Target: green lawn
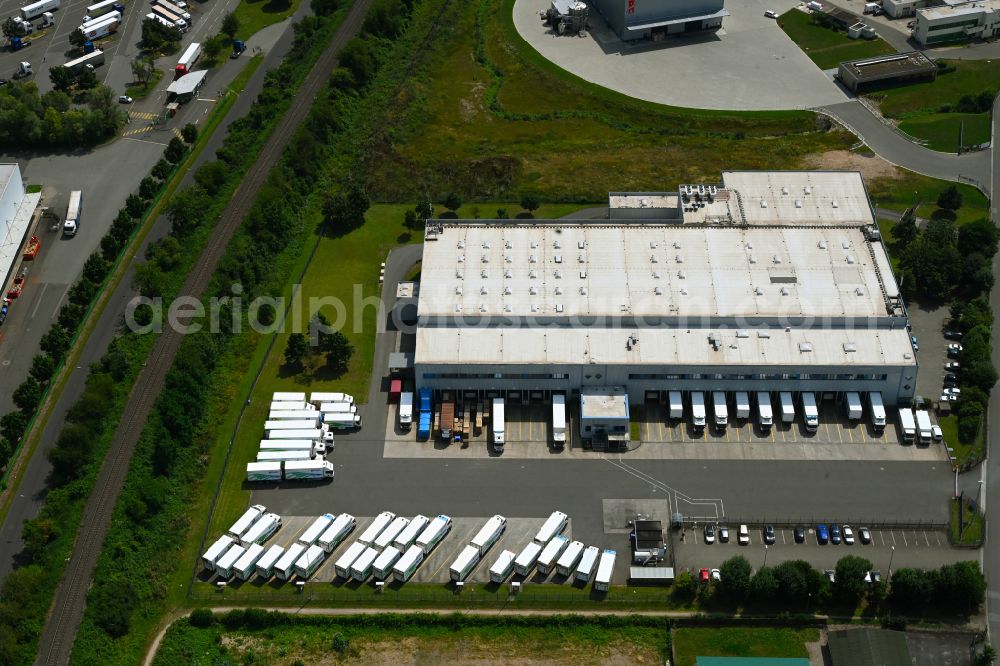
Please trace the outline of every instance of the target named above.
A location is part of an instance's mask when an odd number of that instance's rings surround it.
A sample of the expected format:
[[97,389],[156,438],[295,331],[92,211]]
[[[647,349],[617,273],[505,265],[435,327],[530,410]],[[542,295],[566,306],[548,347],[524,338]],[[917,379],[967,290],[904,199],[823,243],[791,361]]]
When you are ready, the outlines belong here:
[[239,27],[237,34],[238,38],[245,40],[263,28],[286,19],[294,13],[300,4],[300,0],[242,0],[234,12],[238,21]]
[[150,80],[144,84],[134,82],[127,87],[125,93],[136,100],[142,99],[149,95],[156,87],[163,76],[163,71],[154,67]]
[[819,641],[819,629],[716,627],[718,628],[683,628],[675,630],[672,638],[678,666],[695,666],[697,656],[771,657],[778,658],[804,658],[809,656],[804,643]]
[[957,499],[953,499],[950,503],[950,526],[952,542],[956,544],[969,545],[978,545],[983,539],[983,533],[984,521],[982,515],[972,510],[967,501],[962,516],[961,525],[959,521],[959,503]]
[[940,61],[951,67],[955,67],[955,71],[940,74],[933,82],[923,82],[886,89],[870,95],[873,99],[880,100],[880,107],[884,115],[895,118],[902,118],[908,113],[919,111],[932,112],[940,112],[942,105],[956,105],[962,96],[968,94],[975,95],[986,89],[995,93],[1000,87],[1000,66],[991,61],[967,60],[954,60],[952,61]]
[[990,142],[991,124],[990,114],[934,113],[930,114],[908,117],[900,122],[899,127],[903,132],[919,139],[925,140],[927,147],[937,151],[954,153],[958,152],[960,128],[964,121],[963,141],[966,147]]
[[[873,203],[877,207],[900,212],[918,202],[922,203],[917,210],[918,217],[929,219],[937,208],[936,203],[939,194],[952,183],[907,171],[901,169],[902,178],[879,178],[866,181],[866,185]],[[979,190],[968,184],[956,184],[963,197],[963,207],[957,211],[957,221],[959,224],[989,216],[989,201]]]
[[840,32],[815,24],[811,15],[794,8],[779,17],[778,24],[785,32],[819,68],[825,70],[835,68],[843,61],[895,53],[895,49],[881,38],[870,40],[848,38],[847,32]]

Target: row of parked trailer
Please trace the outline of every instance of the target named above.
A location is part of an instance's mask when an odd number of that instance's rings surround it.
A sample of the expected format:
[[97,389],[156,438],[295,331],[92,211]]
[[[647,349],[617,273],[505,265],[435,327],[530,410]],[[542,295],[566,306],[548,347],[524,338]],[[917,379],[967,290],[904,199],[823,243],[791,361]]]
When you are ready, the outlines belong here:
[[[733,416],[737,423],[749,421],[755,410],[757,426],[766,434],[775,423],[776,414],[781,423],[791,425],[796,419],[797,413],[801,414],[805,429],[809,432],[815,432],[819,425],[819,411],[816,393],[807,391],[799,392],[781,391],[774,395],[767,391],[737,391],[732,393],[732,401],[727,391],[715,391],[709,392],[689,391],[686,400],[682,391],[668,391],[668,418],[675,421],[684,419],[686,410],[693,429],[699,432],[704,430],[708,421],[707,404],[712,406],[711,420],[715,431],[724,432]],[[876,432],[882,432],[886,423],[886,413],[880,392],[868,392],[866,398],[871,423]],[[857,422],[864,418],[864,403],[862,393],[853,391],[842,394],[847,420]]]

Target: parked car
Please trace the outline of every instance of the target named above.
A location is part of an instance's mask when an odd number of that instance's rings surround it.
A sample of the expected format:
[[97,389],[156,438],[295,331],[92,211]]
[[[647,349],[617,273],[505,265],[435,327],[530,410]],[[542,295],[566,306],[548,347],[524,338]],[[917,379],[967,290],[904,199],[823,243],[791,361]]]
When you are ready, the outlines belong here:
[[829,533],[827,525],[823,524],[818,524],[816,531],[817,539],[818,543],[822,544],[826,544],[829,540]]
[[700,582],[705,583],[709,582],[710,578],[710,573],[708,568],[700,568],[699,577]]
[[704,539],[706,544],[713,544],[715,541],[715,531],[713,525],[706,525],[704,529]]
[[939,402],[954,402],[958,400],[958,396],[945,393],[941,393],[943,394],[939,398]]
[[727,526],[719,526],[718,531],[718,538],[721,543],[729,543],[729,531]]
[[825,570],[825,572],[824,572],[828,579],[831,583],[835,583],[835,570]]
[[716,568],[712,568],[714,569],[711,569],[711,576],[714,581],[721,581],[721,573],[720,569]]
[[833,524],[830,529],[830,540],[832,544],[837,545],[841,543],[841,530],[839,525]]
[[951,381],[954,382],[958,382],[959,378],[958,377],[955,373],[949,372],[947,373],[946,373],[944,377],[944,381],[947,382]]
[[764,13],[765,17],[773,19],[777,19],[778,15],[775,11],[771,10],[766,10]]
[[949,353],[955,352],[953,353],[959,353],[963,351],[963,346],[958,343],[951,343],[946,346]]
[[873,570],[866,573],[865,582],[869,584],[879,582],[881,579],[881,575],[879,570]]
[[740,524],[738,530],[738,541],[739,545],[749,545],[750,541],[748,526],[745,524]]
[[851,527],[847,525],[843,525],[843,539],[845,544],[850,545],[854,545],[855,541],[854,533]]
[[958,379],[950,379],[947,377],[943,379],[942,384],[944,388],[953,388],[958,386]]
[[911,335],[910,338],[914,351],[919,351],[919,347],[918,340],[916,336]]
[[960,331],[950,329],[944,331],[944,337],[949,340],[955,340],[957,341],[962,339],[963,333]]
[[805,528],[799,526],[794,529],[794,537],[795,543],[803,543],[805,540]]
[[950,395],[961,396],[961,389],[953,387],[951,388],[944,388],[943,393]]
[[773,525],[768,524],[764,526],[763,534],[765,543],[770,545],[775,543],[775,531]]
[[944,365],[945,370],[952,372],[957,372],[961,370],[961,366],[959,362],[955,361],[948,361]]
[[932,437],[935,441],[939,441],[943,440],[943,433],[941,427],[938,425],[932,425],[931,431],[932,433]]
[[866,527],[859,527],[859,537],[863,545],[864,544],[869,544],[871,541],[871,535],[869,529]]
[[124,104],[132,104],[134,100],[130,96],[126,95],[121,95],[118,99],[119,103]]

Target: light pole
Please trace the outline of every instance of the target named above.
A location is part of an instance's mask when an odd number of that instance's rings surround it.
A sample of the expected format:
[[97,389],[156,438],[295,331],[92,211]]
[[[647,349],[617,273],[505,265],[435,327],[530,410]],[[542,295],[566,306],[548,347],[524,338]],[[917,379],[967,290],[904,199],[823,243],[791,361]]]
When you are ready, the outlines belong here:
[[891,546],[890,560],[889,562],[887,578],[887,582],[889,582],[891,578],[892,563],[894,555],[895,547]]
[[764,560],[763,567],[766,567],[767,558],[768,550],[768,546],[766,543],[764,546],[765,553],[764,554]]

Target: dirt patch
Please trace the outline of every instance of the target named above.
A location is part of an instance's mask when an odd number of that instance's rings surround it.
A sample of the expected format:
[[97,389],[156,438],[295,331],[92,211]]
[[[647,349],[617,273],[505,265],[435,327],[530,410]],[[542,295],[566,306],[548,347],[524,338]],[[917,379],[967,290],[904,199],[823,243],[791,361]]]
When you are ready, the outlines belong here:
[[859,171],[866,181],[878,178],[901,178],[902,174],[896,166],[876,155],[864,155],[845,150],[837,150],[806,156],[803,161],[803,169],[851,170]]
[[394,666],[444,664],[467,666],[535,666],[539,664],[560,665],[587,663],[611,666],[632,666],[642,664],[654,665],[660,663],[659,657],[654,650],[645,649],[623,642],[584,649],[578,645],[567,646],[553,649],[537,650],[537,646],[512,644],[498,645],[467,639],[439,641],[411,638],[399,640],[352,644],[352,655],[339,663],[381,666]]

